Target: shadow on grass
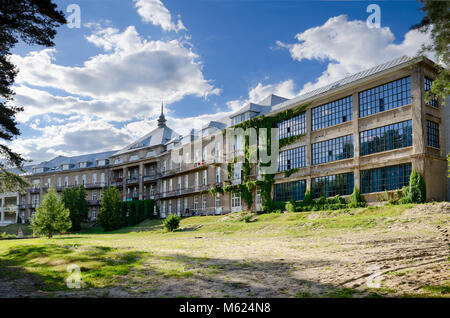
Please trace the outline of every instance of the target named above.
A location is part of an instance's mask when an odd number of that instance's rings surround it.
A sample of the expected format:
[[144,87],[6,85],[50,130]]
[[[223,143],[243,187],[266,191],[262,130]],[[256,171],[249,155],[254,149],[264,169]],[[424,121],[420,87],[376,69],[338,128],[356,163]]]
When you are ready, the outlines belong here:
[[94,227],[89,224],[84,224],[81,231],[76,232],[76,234],[125,234],[133,232],[150,232],[164,229],[163,220],[157,219],[149,219],[137,224],[121,228],[116,230],[110,231],[105,231],[99,226]]
[[[46,244],[48,245],[38,245],[16,246],[11,248],[5,253],[0,256],[0,287],[2,282],[19,282],[18,292],[30,296],[38,294],[42,291],[51,291],[68,290],[66,279],[72,273],[68,271],[68,265],[74,264],[80,267],[83,287],[100,287],[110,285],[115,278],[127,275],[132,268],[140,262],[145,253],[138,251],[125,251],[103,246],[84,246],[80,244],[66,245]],[[11,291],[0,291],[0,297],[6,296],[10,297]]]

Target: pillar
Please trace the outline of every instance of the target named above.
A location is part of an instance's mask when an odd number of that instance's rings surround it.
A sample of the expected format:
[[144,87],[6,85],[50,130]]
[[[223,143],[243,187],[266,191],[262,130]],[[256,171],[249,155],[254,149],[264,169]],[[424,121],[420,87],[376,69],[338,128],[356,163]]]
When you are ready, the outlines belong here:
[[144,172],[143,174],[144,167],[143,163],[139,163],[139,173],[138,177],[139,183],[139,200],[142,200],[143,198],[143,178]]
[[354,172],[353,170],[354,178],[354,185],[361,191],[360,172],[360,149],[359,126],[359,96],[358,92],[354,92],[352,96],[353,111],[352,120],[352,128],[354,149],[353,153],[354,161],[353,159],[354,165]]
[[123,197],[123,201],[126,201],[127,195],[126,180],[127,182],[127,168],[125,167],[123,167],[123,174],[122,189]]

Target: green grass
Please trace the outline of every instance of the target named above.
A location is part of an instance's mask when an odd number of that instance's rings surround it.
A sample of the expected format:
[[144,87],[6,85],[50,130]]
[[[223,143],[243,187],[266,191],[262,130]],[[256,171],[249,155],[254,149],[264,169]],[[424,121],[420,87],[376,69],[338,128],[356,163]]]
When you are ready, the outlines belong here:
[[[27,277],[38,290],[50,291],[67,290],[65,280],[68,276],[67,265],[77,264],[81,270],[83,288],[102,288],[114,286],[138,286],[142,289],[141,283],[145,280],[147,290],[154,289],[160,281],[167,278],[187,281],[200,277],[214,280],[221,276],[225,285],[235,288],[246,288],[245,283],[229,280],[227,273],[235,271],[250,273],[257,267],[265,267],[270,273],[270,266],[283,266],[278,263],[255,263],[232,256],[218,260],[214,251],[223,250],[239,255],[239,251],[235,249],[235,242],[251,244],[266,239],[279,238],[296,240],[300,237],[315,236],[319,237],[342,231],[362,231],[375,228],[384,230],[389,223],[395,221],[410,205],[391,206],[311,212],[280,213],[253,215],[252,222],[245,222],[244,213],[237,213],[221,216],[190,217],[181,220],[179,230],[175,232],[167,232],[161,220],[147,220],[133,227],[129,227],[110,232],[104,232],[101,228],[84,225],[82,231],[68,235],[56,236],[52,239],[42,238],[15,240],[0,240],[0,279],[14,280]],[[346,288],[329,291],[328,297],[353,297],[356,290]],[[1,229],[17,233],[18,225],[11,225]],[[299,292],[296,297],[313,297],[309,292]],[[446,289],[427,290],[433,293],[449,293]],[[103,290],[105,297],[110,295]]]

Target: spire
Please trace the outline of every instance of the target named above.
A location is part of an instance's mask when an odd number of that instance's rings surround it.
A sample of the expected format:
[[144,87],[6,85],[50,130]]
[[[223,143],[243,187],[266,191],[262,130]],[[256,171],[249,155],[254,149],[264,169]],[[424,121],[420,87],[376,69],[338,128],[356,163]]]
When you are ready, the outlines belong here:
[[159,116],[158,123],[158,127],[164,127],[166,122],[165,115],[164,117],[163,110],[163,101],[161,104],[161,115]]

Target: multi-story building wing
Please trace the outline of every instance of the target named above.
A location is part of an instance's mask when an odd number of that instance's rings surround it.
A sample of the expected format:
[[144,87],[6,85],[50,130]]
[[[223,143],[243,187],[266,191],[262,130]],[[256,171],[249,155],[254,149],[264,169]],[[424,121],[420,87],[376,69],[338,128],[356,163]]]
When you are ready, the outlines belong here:
[[[91,219],[98,213],[102,187],[118,187],[123,200],[155,199],[162,217],[173,214],[215,214],[248,209],[238,192],[209,194],[208,189],[225,184],[241,184],[245,177],[242,162],[236,162],[230,172],[226,160],[244,155],[244,137],[239,135],[228,137],[223,131],[257,116],[274,116],[286,110],[308,105],[302,112],[278,123],[279,139],[301,136],[279,150],[272,196],[275,201],[302,200],[306,191],[310,189],[314,198],[340,195],[346,197],[352,193],[354,186],[358,187],[368,201],[375,201],[382,192],[399,189],[408,184],[411,171],[417,170],[424,176],[427,186],[427,200],[445,200],[447,196],[447,177],[446,144],[450,139],[444,102],[436,99],[426,103],[424,96],[436,75],[436,65],[426,57],[410,58],[405,56],[353,75],[331,84],[289,100],[272,94],[258,103],[250,103],[230,116],[210,123],[183,136],[168,128],[162,109],[157,128],[122,150],[74,157],[58,157],[41,164],[25,167],[25,176],[32,185],[25,194],[11,193],[0,194],[1,225],[16,221],[19,215],[23,221],[29,219],[51,185],[58,190],[82,184],[86,187]],[[261,166],[252,163],[247,180],[261,180]],[[262,204],[261,189],[254,189],[252,209],[260,210]]]

